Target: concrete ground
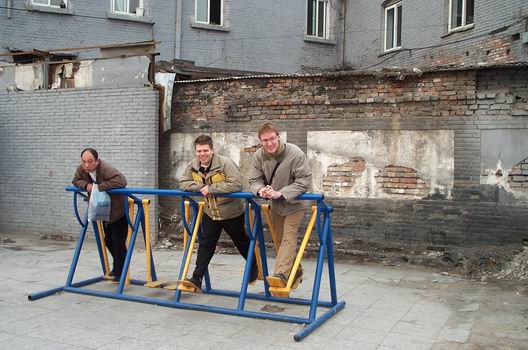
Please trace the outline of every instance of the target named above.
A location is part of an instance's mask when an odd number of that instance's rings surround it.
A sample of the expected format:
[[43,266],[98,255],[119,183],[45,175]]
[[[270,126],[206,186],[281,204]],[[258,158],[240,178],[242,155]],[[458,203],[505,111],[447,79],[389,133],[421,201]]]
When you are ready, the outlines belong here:
[[[73,253],[74,243],[42,240],[37,237],[12,235],[0,243],[0,278],[5,281],[0,286],[0,349],[175,349],[266,349],[276,347],[283,349],[407,349],[528,349],[528,293],[526,283],[482,283],[425,269],[344,263],[336,264],[338,299],[346,301],[347,307],[298,344],[292,337],[301,329],[300,325],[171,308],[67,293],[63,293],[31,302],[27,298],[28,294],[64,285]],[[243,260],[237,255],[216,255],[210,267],[214,287],[235,290],[240,288]],[[181,253],[176,251],[154,251],[158,275],[162,279],[175,280],[181,261]],[[76,280],[97,276],[100,268],[94,242],[87,242],[80,259]],[[307,308],[284,304],[247,300],[247,310],[264,309],[279,313],[308,316]],[[185,294],[181,301],[236,307],[237,299],[207,295]],[[291,296],[308,298],[313,281],[314,261],[304,261],[306,280]],[[126,292],[169,300],[174,295],[170,291],[133,286],[125,288]],[[144,251],[136,250],[132,266],[132,277],[144,279]],[[116,285],[102,281],[93,288],[112,290]],[[322,284],[321,295],[324,300],[329,300],[326,280]],[[249,288],[255,293],[262,292],[262,281]]]

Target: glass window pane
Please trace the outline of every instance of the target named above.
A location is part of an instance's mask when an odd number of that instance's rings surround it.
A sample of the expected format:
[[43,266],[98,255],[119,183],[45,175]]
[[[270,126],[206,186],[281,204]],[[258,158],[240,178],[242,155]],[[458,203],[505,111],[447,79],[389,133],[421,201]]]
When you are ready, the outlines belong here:
[[49,5],[48,0],[33,0],[33,2],[34,4]]
[[326,2],[324,1],[319,1],[318,6],[318,31],[317,36],[320,37],[325,37],[325,8]]
[[451,23],[451,28],[456,28],[462,26],[462,4],[463,0],[452,0],[452,4]]
[[124,12],[125,10],[125,1],[127,0],[114,0],[114,11],[120,12]]
[[222,9],[221,8],[221,4],[222,0],[210,0],[210,16],[209,23],[212,24],[221,25],[221,13]]
[[51,7],[52,6],[60,7],[60,3],[61,5],[62,0],[51,0],[50,3]]
[[137,12],[136,9],[137,8],[140,6],[140,0],[128,0],[129,2],[129,7],[128,11],[129,13],[133,13],[135,14]]
[[195,0],[196,2],[196,21],[199,22],[204,22],[208,23],[208,17],[207,13],[208,5],[208,0]]
[[314,11],[315,7],[314,6],[316,0],[308,0],[307,17],[307,35],[314,35],[315,28],[314,23],[315,18],[313,17],[315,16]]
[[466,0],[466,25],[468,24],[472,24],[474,20],[474,0]]
[[402,7],[401,5],[397,7],[397,29],[396,27],[397,32],[396,37],[397,35],[396,46],[399,47],[401,46],[402,26]]
[[394,8],[392,8],[386,11],[386,49],[394,48]]

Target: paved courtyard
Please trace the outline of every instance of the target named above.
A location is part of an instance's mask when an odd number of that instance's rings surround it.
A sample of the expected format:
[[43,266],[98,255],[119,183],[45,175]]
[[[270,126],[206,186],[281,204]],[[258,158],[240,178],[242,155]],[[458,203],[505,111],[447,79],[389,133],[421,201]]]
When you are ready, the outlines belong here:
[[[0,244],[0,275],[4,282],[0,287],[0,349],[191,349],[364,349],[407,349],[528,349],[528,291],[525,283],[484,283],[421,268],[341,263],[336,264],[338,299],[346,301],[346,307],[301,342],[296,343],[292,337],[301,329],[301,325],[172,308],[66,293],[62,293],[31,302],[27,298],[28,294],[64,285],[75,243],[42,240],[35,236],[9,235],[7,241]],[[210,267],[214,287],[235,290],[240,288],[243,265],[242,257],[234,255],[216,255]],[[176,251],[154,251],[158,276],[162,279],[175,280],[181,261],[181,253]],[[76,280],[98,276],[100,267],[94,242],[87,242],[81,255]],[[286,304],[247,300],[247,309],[256,311],[264,308],[279,313],[308,316],[308,308]],[[209,295],[184,294],[182,301],[236,308],[237,299]],[[310,297],[315,261],[304,261],[305,280],[291,296],[305,298]],[[165,290],[131,286],[125,292],[170,300],[174,293]],[[134,254],[131,273],[134,278],[145,279],[144,252],[139,248]],[[322,280],[321,299],[329,300],[328,280]],[[100,282],[94,288],[111,290],[117,287],[109,282]],[[262,292],[263,284],[259,282],[249,290],[256,293]]]

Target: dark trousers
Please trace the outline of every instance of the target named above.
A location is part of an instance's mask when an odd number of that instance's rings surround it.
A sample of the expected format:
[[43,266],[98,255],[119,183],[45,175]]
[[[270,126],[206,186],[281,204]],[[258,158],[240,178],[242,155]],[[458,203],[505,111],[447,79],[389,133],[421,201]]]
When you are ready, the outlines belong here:
[[[204,214],[202,220],[203,235],[200,241],[197,254],[196,267],[193,274],[194,278],[202,279],[213,256],[221,233],[222,229],[229,235],[238,250],[243,257],[247,259],[250,240],[245,231],[245,223],[244,214],[234,218],[223,220],[212,220],[208,215]],[[257,267],[255,258],[253,260],[253,264],[252,271],[256,271]]]
[[126,245],[126,241],[128,230],[128,225],[125,216],[124,216],[112,223],[104,223],[105,241],[106,245],[113,258],[113,268],[115,279],[119,279],[121,277],[121,273],[123,269],[127,251]]

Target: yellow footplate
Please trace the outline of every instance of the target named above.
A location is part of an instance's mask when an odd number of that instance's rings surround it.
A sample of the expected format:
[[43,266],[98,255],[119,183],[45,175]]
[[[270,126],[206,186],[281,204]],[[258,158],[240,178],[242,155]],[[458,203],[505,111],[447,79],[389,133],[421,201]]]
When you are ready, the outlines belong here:
[[179,280],[181,281],[178,281],[178,285],[177,289],[183,291],[191,292],[196,293],[202,293],[202,290],[196,287],[195,285],[188,281],[183,280]]
[[162,286],[163,289],[170,290],[176,290],[178,286],[178,284],[176,283],[170,282],[172,283],[168,283]]
[[168,284],[169,282],[162,280],[157,280],[155,281],[147,282],[143,285],[146,287],[151,288],[163,288],[165,284]]
[[271,295],[275,297],[278,297],[289,298],[289,294],[290,290],[286,288],[282,288],[270,287],[269,290]]

